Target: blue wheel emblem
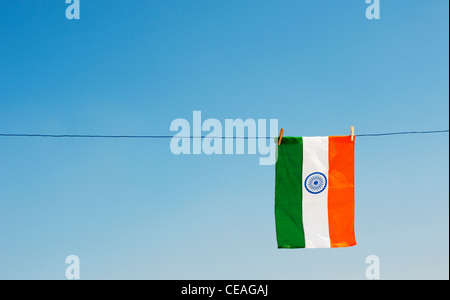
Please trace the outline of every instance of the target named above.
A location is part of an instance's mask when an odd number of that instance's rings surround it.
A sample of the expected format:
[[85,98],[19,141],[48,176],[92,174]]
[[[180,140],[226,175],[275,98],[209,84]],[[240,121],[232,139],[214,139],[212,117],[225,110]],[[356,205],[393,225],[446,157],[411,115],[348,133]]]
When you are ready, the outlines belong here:
[[318,194],[322,192],[327,186],[327,179],[326,177],[323,173],[317,172],[311,174],[306,178],[305,183],[305,187],[307,191],[313,194]]

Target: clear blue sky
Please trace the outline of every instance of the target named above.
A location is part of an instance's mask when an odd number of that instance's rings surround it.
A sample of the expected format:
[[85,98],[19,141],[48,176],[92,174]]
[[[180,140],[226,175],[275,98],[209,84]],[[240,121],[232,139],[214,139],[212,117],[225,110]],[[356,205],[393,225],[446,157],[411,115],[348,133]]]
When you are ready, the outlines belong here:
[[[411,0],[381,1],[381,20],[366,20],[364,0],[327,1],[323,0],[225,0],[91,1],[81,0],[81,20],[67,21],[65,0],[27,1],[0,1],[0,133],[113,134],[170,134],[169,125],[176,118],[192,119],[192,110],[201,110],[204,118],[278,119],[287,136],[346,135],[354,124],[358,133],[445,129],[449,126],[449,4],[448,0],[416,1]],[[72,254],[81,257],[81,279],[365,279],[366,257],[373,254],[380,258],[382,279],[449,279],[449,135],[440,134],[368,138],[358,138],[356,154],[356,234],[359,245],[349,249],[277,250],[274,217],[274,166],[259,166],[257,155],[174,156],[170,151],[169,140],[111,140],[0,138],[0,279],[65,279],[65,257]]]

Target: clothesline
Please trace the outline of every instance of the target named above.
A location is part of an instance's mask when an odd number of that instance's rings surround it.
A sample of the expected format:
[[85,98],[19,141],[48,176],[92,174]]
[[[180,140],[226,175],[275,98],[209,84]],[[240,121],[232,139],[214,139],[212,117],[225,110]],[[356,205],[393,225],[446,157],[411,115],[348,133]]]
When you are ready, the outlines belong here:
[[[261,137],[228,137],[224,136],[220,137],[208,136],[189,136],[161,135],[104,135],[82,134],[40,134],[18,133],[0,133],[0,137],[24,137],[47,138],[100,138],[123,139],[170,139],[175,137],[178,138],[190,138],[194,139],[198,138],[205,139],[203,138],[236,139],[257,139]],[[354,135],[357,137],[373,137],[388,136],[399,135],[422,134],[428,134],[447,133],[450,131],[448,130],[417,131],[390,132],[388,133],[366,133]],[[273,137],[262,137],[267,139],[271,139]]]

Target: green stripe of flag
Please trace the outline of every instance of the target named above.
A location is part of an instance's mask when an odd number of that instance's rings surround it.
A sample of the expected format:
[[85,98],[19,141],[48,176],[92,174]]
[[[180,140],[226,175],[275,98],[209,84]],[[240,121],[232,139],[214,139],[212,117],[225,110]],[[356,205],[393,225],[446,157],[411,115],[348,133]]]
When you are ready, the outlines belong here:
[[305,248],[305,241],[302,217],[302,178],[303,156],[303,139],[300,137],[283,137],[281,145],[278,148],[278,159],[276,165],[275,200],[275,209],[276,229],[278,248]]

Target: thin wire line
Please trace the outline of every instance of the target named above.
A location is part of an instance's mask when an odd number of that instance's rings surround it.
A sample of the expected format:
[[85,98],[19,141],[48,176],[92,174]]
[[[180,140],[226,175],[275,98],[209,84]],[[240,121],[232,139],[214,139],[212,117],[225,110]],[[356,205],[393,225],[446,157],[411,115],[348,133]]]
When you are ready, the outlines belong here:
[[7,134],[0,134],[0,137],[29,137],[52,138],[148,138],[156,139],[159,138],[161,139],[166,138],[171,138],[174,136],[164,135],[159,135],[161,136],[155,135],[98,135],[76,134],[28,134],[14,133],[11,133]]
[[358,137],[369,137],[386,136],[399,135],[418,134],[430,134],[443,133],[447,133],[450,131],[448,130],[434,130],[432,131],[409,131],[401,132],[381,133],[377,133],[361,134],[355,135]]
[[[223,137],[201,136],[189,136],[187,137],[171,135],[101,135],[79,134],[36,134],[14,133],[0,133],[0,137],[27,137],[50,138],[106,138],[121,139],[125,138],[132,139],[170,139],[175,137],[180,138],[189,138],[196,139],[200,138],[202,139],[206,138],[223,139],[242,139],[246,140],[253,139],[257,139],[260,137]],[[427,134],[448,133],[450,130],[434,130],[432,131],[407,131],[401,132],[379,133],[372,133],[360,134],[354,135],[357,137],[373,137],[386,136],[399,135],[422,134]],[[274,137],[264,137],[267,139],[271,139]]]
[[[222,137],[200,136],[188,136],[162,135],[97,135],[75,134],[29,134],[11,133],[7,134],[3,133],[0,133],[0,137],[29,137],[52,138],[119,138],[142,139],[165,139],[177,137],[178,138],[191,138],[196,139],[200,138],[202,139],[206,138],[223,139],[257,139],[260,137]],[[267,139],[271,139],[271,137],[264,137]]]

